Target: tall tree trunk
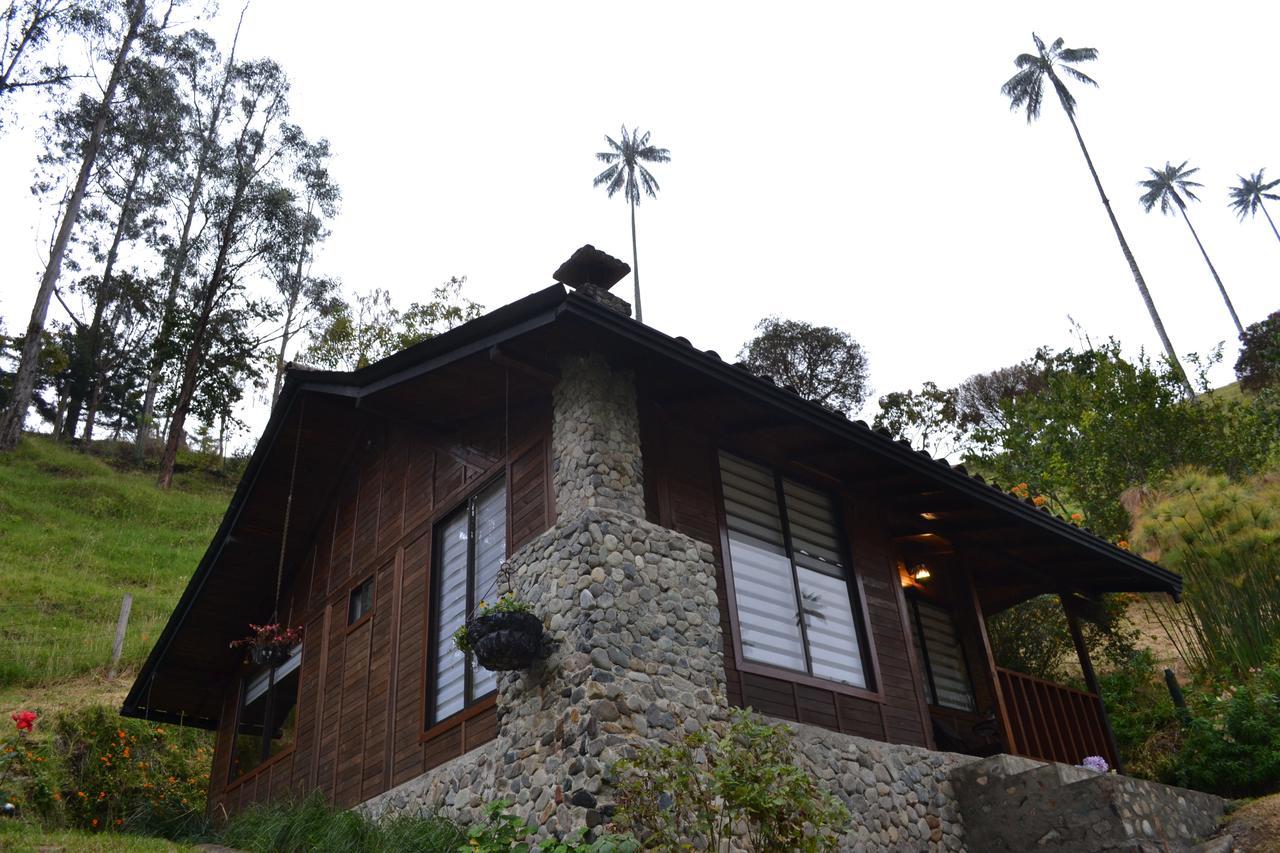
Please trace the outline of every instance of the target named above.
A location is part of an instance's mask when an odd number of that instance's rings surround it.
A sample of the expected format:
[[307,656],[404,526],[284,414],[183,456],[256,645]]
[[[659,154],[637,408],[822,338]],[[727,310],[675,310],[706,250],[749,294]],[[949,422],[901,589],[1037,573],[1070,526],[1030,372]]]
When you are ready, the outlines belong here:
[[1264,204],[1260,203],[1259,205],[1262,210],[1268,222],[1271,226],[1276,237],[1280,241],[1280,230],[1277,230],[1276,224],[1274,222],[1271,218]]
[[86,447],[92,438],[93,424],[101,394],[100,351],[102,347],[102,323],[104,314],[115,298],[113,282],[114,269],[125,231],[132,215],[132,205],[137,186],[148,167],[149,152],[144,152],[136,162],[123,197],[119,217],[106,258],[92,318],[87,335],[86,351],[83,355],[88,397],[90,401],[84,436]]
[[[157,340],[165,342],[172,333],[173,317],[178,293],[190,249],[190,236],[210,157],[217,138],[217,130],[230,85],[241,26],[248,7],[246,3],[241,12],[224,72],[219,93],[210,111],[208,127],[202,139],[191,191],[188,196],[186,213],[183,226],[173,259],[165,302],[162,311],[162,324]],[[137,426],[135,455],[140,464],[143,460],[146,439],[152,422],[162,367],[161,358],[153,358],[144,395],[143,405]]]
[[1067,115],[1085,159],[1096,187],[1129,267],[1171,364],[1175,370],[1189,398],[1195,398],[1194,390],[1168,336],[1147,286],[1115,216],[1073,115],[1069,110]]
[[636,237],[635,216],[635,205],[634,200],[630,200],[631,226],[631,232],[633,247],[633,273],[634,293],[636,316],[637,321],[642,322],[642,314],[638,262],[638,254]]
[[272,402],[273,407],[278,398],[282,382],[283,374],[285,367],[285,359],[286,349],[291,336],[290,329],[298,297],[295,295],[290,298],[288,302],[285,322],[282,334],[281,342],[277,357],[275,378],[273,387]]
[[146,0],[132,0],[129,25],[116,56],[109,79],[83,150],[81,167],[63,214],[46,269],[42,278],[27,330],[18,367],[13,379],[11,403],[0,425],[0,451],[12,450],[18,442],[33,395],[41,346],[41,339],[50,300],[58,279],[71,234],[76,224],[111,112],[111,103],[125,69],[127,58],[137,37],[146,13]]
[[1186,212],[1185,206],[1180,206],[1180,210],[1190,230],[1215,281],[1239,334],[1243,336],[1244,330],[1228,294],[1197,233],[1192,225]]

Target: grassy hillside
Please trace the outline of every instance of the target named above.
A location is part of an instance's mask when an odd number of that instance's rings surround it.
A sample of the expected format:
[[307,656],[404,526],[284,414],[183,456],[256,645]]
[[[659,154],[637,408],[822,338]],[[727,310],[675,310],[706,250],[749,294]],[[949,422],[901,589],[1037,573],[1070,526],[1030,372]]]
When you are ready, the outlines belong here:
[[169,493],[156,490],[151,472],[116,469],[104,459],[80,453],[40,437],[26,437],[16,452],[0,455],[0,633],[0,697],[28,694],[35,686],[84,678],[107,667],[122,595],[132,593],[134,602],[122,659],[127,667],[137,667],[148,652],[218,525],[234,486],[233,479],[197,471],[182,472]]

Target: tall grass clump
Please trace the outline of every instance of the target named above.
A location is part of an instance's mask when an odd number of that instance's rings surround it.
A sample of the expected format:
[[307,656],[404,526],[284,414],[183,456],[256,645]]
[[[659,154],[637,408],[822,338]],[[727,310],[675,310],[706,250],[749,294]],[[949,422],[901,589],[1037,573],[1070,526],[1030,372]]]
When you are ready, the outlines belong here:
[[230,847],[260,853],[350,853],[357,851],[376,853],[453,853],[466,843],[466,833],[450,821],[437,817],[399,816],[376,822],[359,813],[330,807],[319,792],[297,801],[255,805],[230,820],[218,835],[219,842]]
[[1265,664],[1280,641],[1280,479],[1270,474],[1243,484],[1195,471],[1177,472],[1161,496],[1155,499],[1135,525],[1133,543],[1137,549],[1183,576],[1183,602],[1160,601],[1153,604],[1154,614],[1185,661],[1200,675],[1228,675],[1238,677]]

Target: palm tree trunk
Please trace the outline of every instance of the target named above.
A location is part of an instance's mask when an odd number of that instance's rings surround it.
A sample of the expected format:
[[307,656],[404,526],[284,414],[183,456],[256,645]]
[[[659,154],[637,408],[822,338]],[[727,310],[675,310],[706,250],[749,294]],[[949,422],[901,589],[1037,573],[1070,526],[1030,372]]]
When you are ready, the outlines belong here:
[[1073,115],[1067,110],[1067,116],[1070,122],[1123,253],[1167,355],[1181,382],[1189,398],[1195,398],[1195,392],[1179,360],[1162,322],[1146,284],[1115,216]]
[[633,273],[634,293],[636,316],[637,321],[642,322],[642,314],[638,262],[638,254],[636,237],[635,218],[635,205],[634,200],[630,200],[631,216],[631,233],[633,245]]
[[1244,331],[1240,321],[1226,290],[1209,257],[1183,206],[1180,210],[1187,224],[1218,287],[1238,332],[1242,336]]
[[122,40],[90,132],[82,150],[82,163],[76,182],[69,197],[38,292],[24,340],[19,364],[12,381],[11,402],[0,425],[0,451],[11,450],[17,445],[34,392],[44,327],[51,298],[60,274],[64,256],[73,230],[76,225],[112,110],[112,101],[126,67],[126,62],[143,22],[147,8],[145,0],[134,0],[130,7],[128,28]]
[[1271,218],[1264,204],[1260,203],[1259,205],[1262,210],[1268,222],[1271,226],[1278,240],[1280,240],[1280,230],[1277,230],[1275,223]]

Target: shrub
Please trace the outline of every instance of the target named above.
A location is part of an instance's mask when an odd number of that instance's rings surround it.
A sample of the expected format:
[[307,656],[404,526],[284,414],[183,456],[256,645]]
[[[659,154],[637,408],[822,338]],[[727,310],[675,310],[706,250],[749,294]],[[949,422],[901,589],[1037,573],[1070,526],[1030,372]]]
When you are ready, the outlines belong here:
[[[1044,595],[1025,601],[990,617],[986,624],[996,663],[1000,666],[1059,683],[1071,683],[1080,681],[1075,665],[1077,657],[1060,600],[1056,595]],[[1123,594],[1105,596],[1100,621],[1081,620],[1081,629],[1091,658],[1100,669],[1126,665],[1136,651],[1137,631],[1126,624],[1124,614],[1132,598]]]
[[32,736],[24,738],[13,754],[14,764],[8,776],[8,794],[18,806],[40,817],[46,825],[98,830],[125,829],[182,838],[203,831],[205,795],[212,752],[207,734],[197,730],[122,719],[114,710],[100,705],[59,714],[47,728],[38,724]]
[[1274,660],[1263,667],[1252,670],[1237,684],[1228,684],[1217,689],[1197,690],[1188,696],[1190,719],[1183,728],[1181,743],[1175,758],[1164,766],[1164,781],[1229,797],[1257,796],[1275,792],[1280,788],[1280,661]]
[[436,817],[399,816],[378,823],[357,812],[333,808],[326,803],[322,794],[315,792],[303,799],[254,805],[230,820],[218,834],[219,842],[228,846],[258,853],[352,853],[358,851],[373,853],[452,853],[466,840],[462,830],[450,821]]
[[585,840],[587,828],[580,828],[563,839],[545,839],[534,849],[526,840],[537,830],[534,826],[506,811],[510,804],[508,800],[499,800],[485,805],[485,821],[470,828],[467,834],[467,842],[458,848],[458,853],[527,853],[533,849],[546,853],[635,853],[641,847],[634,837],[614,834],[603,836],[591,841]]
[[793,733],[785,724],[765,725],[747,711],[737,711],[726,733],[717,739],[702,731],[690,734],[677,744],[640,750],[633,760],[618,762],[617,771],[621,774],[616,799],[615,826],[643,840],[645,850],[673,851],[690,849],[691,843],[716,851],[742,825],[754,850],[836,850],[840,833],[850,817],[846,808],[794,763]]
[[1133,652],[1128,661],[1099,673],[1099,684],[1119,750],[1127,772],[1137,771],[1142,775],[1152,775],[1152,769],[1142,761],[1142,751],[1154,733],[1163,731],[1177,722],[1177,715],[1167,688],[1157,673],[1154,656],[1148,649]]

